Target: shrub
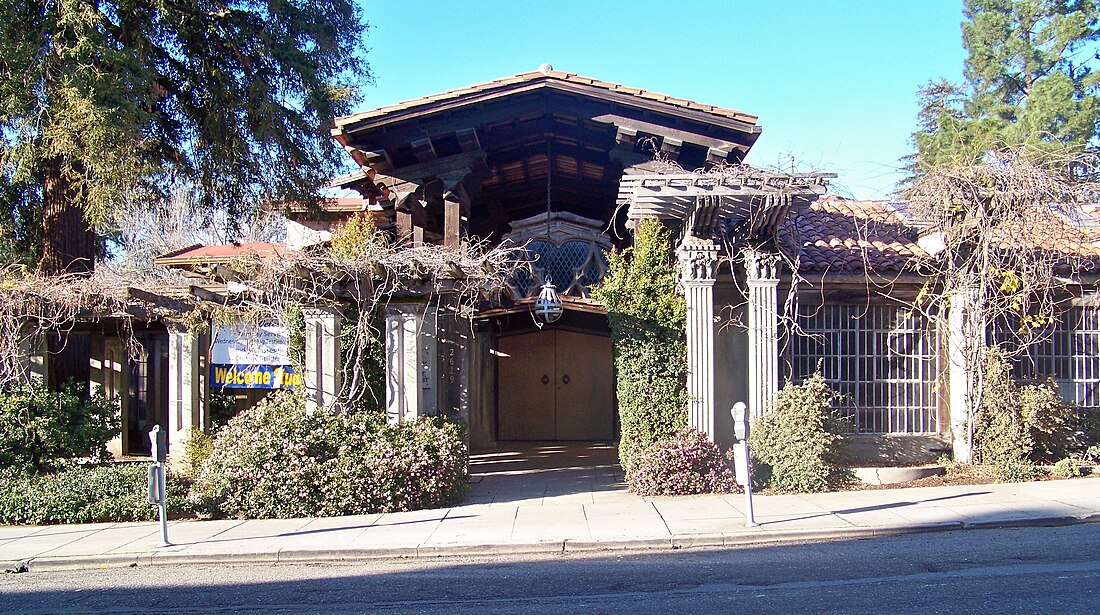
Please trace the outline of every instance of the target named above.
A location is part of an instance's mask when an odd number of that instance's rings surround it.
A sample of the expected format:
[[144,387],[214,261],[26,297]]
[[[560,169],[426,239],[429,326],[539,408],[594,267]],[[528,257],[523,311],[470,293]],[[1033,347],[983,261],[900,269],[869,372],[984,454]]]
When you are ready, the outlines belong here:
[[834,413],[830,404],[838,396],[825,381],[820,371],[799,385],[789,383],[777,393],[773,410],[755,420],[750,431],[750,448],[753,458],[754,482],[788,491],[823,491],[843,476],[841,465],[844,453],[843,434],[845,424]]
[[1040,471],[1038,467],[1026,460],[1010,459],[1000,459],[989,465],[995,477],[1001,482],[1025,482],[1034,480],[1039,477]]
[[637,457],[657,441],[674,437],[687,423],[687,370],[685,328],[686,306],[678,287],[678,271],[667,231],[657,219],[639,220],[634,233],[634,245],[627,252],[610,254],[608,272],[600,286],[593,290],[593,297],[606,306],[615,352],[617,396],[620,427],[619,458],[628,477]]
[[1053,475],[1062,478],[1072,478],[1081,476],[1082,472],[1077,459],[1067,457],[1060,460],[1054,464],[1052,471]]
[[192,427],[185,443],[182,461],[180,468],[184,475],[194,478],[200,472],[203,462],[209,457],[213,450],[213,436],[198,428]]
[[[112,463],[103,465],[73,466],[59,472],[33,475],[24,475],[10,471],[0,479],[0,522],[8,524],[84,523],[108,521],[139,521],[156,519],[158,508],[148,503],[147,476],[148,463]],[[192,510],[186,499],[186,484],[170,476],[167,482],[169,512],[177,513]]]
[[993,466],[1050,462],[1066,457],[1074,441],[1074,408],[1059,397],[1056,386],[1051,382],[1021,385],[1013,379],[1009,362],[1000,349],[992,348],[987,355],[981,402],[974,419],[974,454],[976,462]]
[[639,455],[627,480],[631,491],[643,496],[666,495],[685,495],[705,493],[729,493],[738,491],[735,476],[717,446],[708,440],[705,435],[690,429],[684,429],[671,438],[661,440]]
[[357,514],[438,507],[459,501],[465,492],[467,452],[461,427],[453,423],[435,424],[429,420],[396,426],[379,426],[369,413],[338,415],[325,412],[306,413],[302,397],[289,393],[276,393],[232,419],[215,437],[211,454],[204,463],[192,490],[192,498],[212,514],[245,518],[268,518]]
[[60,467],[67,459],[86,458],[102,462],[108,457],[106,442],[120,434],[120,419],[118,405],[101,394],[86,396],[76,384],[68,383],[59,391],[50,391],[40,384],[30,385],[0,396],[0,468],[10,468],[25,473],[46,471]]

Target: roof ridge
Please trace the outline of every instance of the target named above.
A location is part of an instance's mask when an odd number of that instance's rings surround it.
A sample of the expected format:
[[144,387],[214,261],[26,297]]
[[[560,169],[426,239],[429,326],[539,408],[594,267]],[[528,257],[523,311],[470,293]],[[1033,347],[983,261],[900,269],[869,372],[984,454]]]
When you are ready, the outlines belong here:
[[368,118],[381,116],[393,111],[408,109],[461,96],[526,82],[533,83],[553,80],[587,86],[643,99],[665,103],[671,106],[689,109],[754,124],[758,121],[759,116],[738,110],[676,97],[643,89],[606,81],[569,72],[556,70],[545,72],[535,70],[497,78],[461,87],[453,88],[438,93],[409,99],[344,116],[336,119],[336,127],[347,125]]

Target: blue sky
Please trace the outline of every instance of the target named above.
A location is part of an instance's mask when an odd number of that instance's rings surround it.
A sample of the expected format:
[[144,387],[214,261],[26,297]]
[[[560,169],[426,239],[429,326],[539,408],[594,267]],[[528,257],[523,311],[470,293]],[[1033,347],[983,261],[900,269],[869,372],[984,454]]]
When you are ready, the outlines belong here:
[[793,157],[799,169],[838,172],[833,192],[858,198],[886,198],[900,176],[898,159],[910,152],[917,108],[916,89],[933,78],[960,79],[965,54],[961,44],[961,0],[821,0],[817,2],[677,1],[493,1],[361,0],[370,27],[367,57],[376,82],[365,87],[362,110],[534,69],[546,61],[556,69],[757,114],[764,132],[746,161],[756,166],[789,166]]

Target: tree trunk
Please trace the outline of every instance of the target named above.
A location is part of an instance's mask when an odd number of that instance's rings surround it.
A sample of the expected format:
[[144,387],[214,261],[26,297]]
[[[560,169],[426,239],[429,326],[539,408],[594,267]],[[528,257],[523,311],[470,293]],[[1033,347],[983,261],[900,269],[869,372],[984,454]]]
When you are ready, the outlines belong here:
[[[42,226],[42,257],[39,268],[46,274],[79,273],[92,273],[98,246],[96,236],[85,219],[79,196],[64,173],[61,159],[53,158],[44,163]],[[47,379],[50,389],[57,390],[70,379],[87,390],[90,374],[90,344],[88,334],[61,331],[48,337]]]
[[79,195],[63,172],[62,160],[54,158],[44,162],[42,228],[42,257],[39,268],[46,274],[75,273],[88,273],[93,271],[97,250],[96,237],[85,218],[83,208],[79,202]]

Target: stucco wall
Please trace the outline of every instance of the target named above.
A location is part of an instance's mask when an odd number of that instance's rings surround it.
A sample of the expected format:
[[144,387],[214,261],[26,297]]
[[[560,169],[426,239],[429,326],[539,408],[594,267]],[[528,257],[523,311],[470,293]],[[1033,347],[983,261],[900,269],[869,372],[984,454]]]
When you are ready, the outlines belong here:
[[748,350],[748,334],[743,324],[746,318],[744,296],[733,281],[719,281],[714,286],[714,309],[716,318],[714,351],[715,355],[715,421],[717,434],[713,434],[716,442],[723,448],[733,445],[733,423],[730,410],[737,401],[747,401],[749,384],[747,366]]
[[942,454],[951,450],[950,436],[939,434],[856,434],[848,437],[850,463],[854,466],[869,466],[912,465],[935,462]]

